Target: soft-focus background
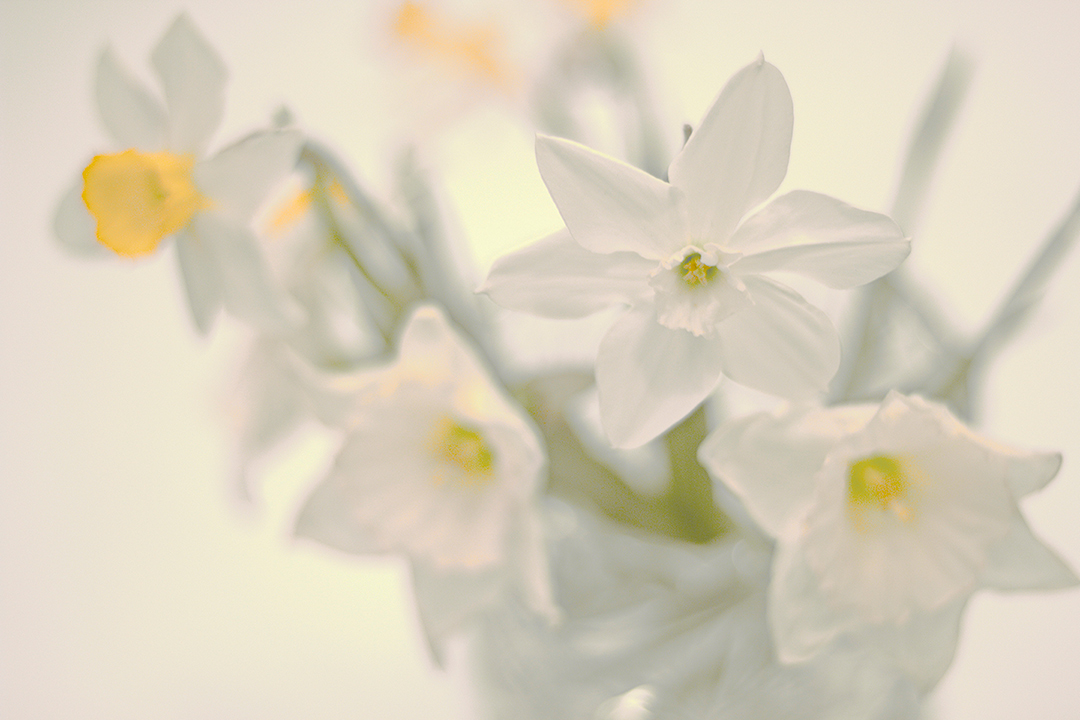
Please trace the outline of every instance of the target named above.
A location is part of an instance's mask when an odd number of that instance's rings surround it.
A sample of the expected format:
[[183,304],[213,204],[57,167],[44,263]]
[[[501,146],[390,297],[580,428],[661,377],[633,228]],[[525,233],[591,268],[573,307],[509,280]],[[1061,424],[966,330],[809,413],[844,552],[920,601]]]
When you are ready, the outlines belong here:
[[[51,239],[54,205],[95,150],[109,148],[91,101],[92,68],[107,41],[132,70],[150,82],[148,52],[180,9],[186,9],[230,69],[229,101],[218,145],[262,124],[284,102],[306,130],[330,143],[374,193],[384,192],[405,132],[421,140],[420,158],[446,188],[445,197],[483,270],[493,257],[554,229],[559,222],[534,168],[531,131],[520,102],[436,72],[437,90],[414,91],[421,73],[384,45],[385,2],[0,0],[0,660],[0,716],[13,719],[471,718],[460,666],[435,672],[423,653],[401,565],[391,560],[358,561],[289,540],[288,521],[325,439],[311,432],[294,441],[285,470],[268,474],[262,507],[246,509],[236,501],[226,401],[244,334],[226,322],[207,340],[196,338],[185,313],[171,251],[142,262],[80,260],[65,254]],[[977,328],[1080,189],[1080,7],[1072,0],[943,2],[641,0],[614,29],[635,39],[670,151],[677,147],[682,122],[696,122],[728,77],[762,52],[789,80],[796,116],[791,167],[782,189],[811,188],[870,209],[887,210],[916,114],[954,42],[975,59],[976,77],[943,161],[910,262],[962,328]],[[1080,556],[1080,252],[1061,268],[1035,320],[991,369],[983,408],[982,429],[1008,443],[1063,451],[1066,463],[1057,481],[1024,504],[1033,528],[1078,568]],[[940,720],[1080,717],[1080,591],[1048,595],[977,596],[966,619],[959,655],[935,700]],[[497,23],[522,71],[582,22],[562,0],[444,2],[430,2],[447,16]]]

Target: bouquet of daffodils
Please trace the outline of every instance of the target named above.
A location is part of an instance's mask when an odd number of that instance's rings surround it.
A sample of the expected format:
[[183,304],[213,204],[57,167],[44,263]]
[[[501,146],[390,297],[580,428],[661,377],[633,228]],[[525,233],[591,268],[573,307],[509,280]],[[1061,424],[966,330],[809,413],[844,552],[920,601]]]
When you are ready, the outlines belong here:
[[[1077,575],[1031,531],[1017,503],[1055,478],[1062,456],[986,437],[971,426],[983,368],[1029,315],[1056,266],[1080,231],[1080,209],[1071,209],[977,339],[962,343],[903,266],[937,155],[970,74],[963,56],[951,56],[914,138],[891,218],[807,189],[775,195],[787,171],[795,112],[783,71],[759,55],[729,79],[673,157],[662,157],[657,126],[629,45],[605,28],[620,4],[592,2],[586,28],[531,77],[509,74],[491,58],[482,35],[450,37],[416,4],[405,2],[396,18],[397,33],[444,64],[456,63],[493,86],[525,86],[536,114],[536,165],[566,228],[497,260],[478,288],[465,279],[438,195],[413,155],[404,155],[392,201],[364,189],[340,159],[281,111],[266,128],[207,153],[225,104],[225,65],[185,14],[175,19],[151,54],[165,103],[106,50],[97,64],[95,92],[101,117],[116,146],[93,157],[58,207],[56,235],[71,251],[132,259],[174,248],[193,325],[205,335],[222,314],[252,329],[240,399],[244,418],[235,444],[244,464],[265,456],[298,424],[317,418],[339,438],[332,459],[299,506],[295,535],[355,555],[394,554],[409,561],[417,613],[436,664],[459,637],[468,639],[479,710],[491,719],[590,720],[773,718],[896,720],[921,717],[926,698],[952,662],[965,606],[981,590],[1051,590],[1077,585]],[[605,325],[592,364],[537,362],[514,336],[531,316],[568,320],[594,316]],[[619,125],[598,127],[577,111],[584,87],[611,104]],[[807,297],[835,299],[844,290],[844,326]],[[599,152],[582,141],[599,138],[627,157]]]

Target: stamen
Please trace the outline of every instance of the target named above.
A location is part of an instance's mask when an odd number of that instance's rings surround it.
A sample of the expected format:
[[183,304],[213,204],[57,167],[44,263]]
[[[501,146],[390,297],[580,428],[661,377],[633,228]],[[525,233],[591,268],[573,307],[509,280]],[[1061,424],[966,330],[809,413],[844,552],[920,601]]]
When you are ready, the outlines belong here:
[[701,254],[696,252],[688,255],[679,265],[679,272],[684,282],[692,288],[701,286],[706,284],[716,276],[718,269],[715,265],[710,265],[703,262]]
[[[481,486],[493,478],[495,456],[482,434],[476,429],[462,425],[448,417],[444,417],[436,426],[434,434],[434,453],[437,459],[462,471],[464,484],[471,486]],[[446,476],[440,473],[434,480],[440,484],[446,481]]]
[[889,512],[903,522],[910,522],[914,514],[914,509],[909,495],[910,483],[901,461],[891,456],[880,455],[862,459],[851,464],[849,468],[848,489],[849,510],[858,528],[865,529],[867,511]]

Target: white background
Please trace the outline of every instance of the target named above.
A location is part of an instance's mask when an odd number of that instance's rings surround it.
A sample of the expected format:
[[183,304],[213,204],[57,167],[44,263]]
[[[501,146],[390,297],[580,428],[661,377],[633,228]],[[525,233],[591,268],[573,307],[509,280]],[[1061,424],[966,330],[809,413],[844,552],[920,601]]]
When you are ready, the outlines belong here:
[[[309,4],[244,0],[174,2],[0,0],[0,716],[7,718],[469,718],[459,669],[446,676],[431,669],[421,647],[400,565],[392,560],[356,561],[289,540],[288,520],[306,478],[302,460],[267,480],[267,500],[260,510],[245,509],[233,498],[230,429],[222,409],[243,335],[226,323],[207,341],[194,337],[184,308],[171,252],[141,262],[89,262],[66,255],[51,239],[51,218],[58,199],[93,153],[109,148],[91,102],[92,65],[106,40],[136,73],[149,81],[148,52],[183,6],[230,69],[229,102],[218,144],[260,125],[285,101],[310,132],[329,141],[376,193],[383,192],[403,129],[424,139],[422,157],[438,173],[480,264],[552,229],[559,223],[532,163],[532,132],[511,102],[441,109],[453,92],[410,95],[401,63],[384,53],[371,9],[360,0]],[[884,3],[652,0],[620,29],[637,41],[673,149],[683,122],[696,122],[728,77],[763,52],[788,78],[796,113],[791,169],[782,189],[811,188],[870,209],[886,210],[917,111],[954,41],[976,59],[976,78],[946,154],[910,262],[962,328],[977,328],[1080,187],[1080,13],[1072,0]],[[1034,529],[1076,567],[1080,566],[1080,252],[1062,266],[1036,319],[991,369],[981,424],[986,433],[1012,444],[1063,451],[1066,463],[1057,481],[1023,506]],[[1048,595],[978,596],[968,612],[958,658],[935,700],[941,720],[1080,717],[1075,675],[1080,663],[1080,590]],[[527,58],[569,31],[573,18],[554,0],[530,0],[460,10],[490,14]],[[305,448],[326,448],[313,436]]]

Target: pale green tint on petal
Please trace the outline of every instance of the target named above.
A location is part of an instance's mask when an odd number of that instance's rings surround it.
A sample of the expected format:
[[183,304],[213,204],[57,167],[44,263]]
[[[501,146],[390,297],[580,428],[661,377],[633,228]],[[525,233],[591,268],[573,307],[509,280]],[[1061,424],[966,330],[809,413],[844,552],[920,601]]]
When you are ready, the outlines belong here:
[[821,467],[828,452],[839,439],[864,427],[877,409],[877,405],[854,405],[828,409],[802,408],[779,415],[764,413],[744,417],[725,423],[712,432],[701,445],[698,452],[699,460],[712,476],[726,485],[743,501],[747,510],[764,531],[773,537],[779,537],[788,525],[794,521],[811,501],[815,489],[814,476]]
[[1017,514],[1007,536],[990,548],[986,567],[981,578],[986,586],[1002,590],[1049,590],[1073,587],[1080,582],[1072,569],[1039,539],[1034,536],[1024,519]]
[[289,309],[285,304],[285,296],[274,286],[264,258],[258,249],[256,237],[248,228],[216,213],[201,213],[192,220],[191,234],[198,238],[216,266],[216,274],[220,281],[220,289],[224,306],[236,317],[272,334],[285,331],[290,325]]
[[941,679],[952,663],[959,639],[961,620],[968,598],[964,597],[931,612],[915,612],[900,623],[886,623],[859,634],[856,642],[860,642],[886,655],[924,692],[929,692]]
[[202,238],[193,232],[193,227],[189,227],[177,234],[175,240],[179,265],[193,322],[199,333],[204,335],[208,333],[223,303],[222,281],[215,255]]
[[224,149],[195,167],[194,179],[201,192],[213,201],[215,211],[227,214],[238,220],[248,222],[266,198],[268,192],[294,168],[304,137],[296,130],[258,132]]
[[471,572],[441,572],[426,563],[414,560],[411,565],[416,606],[432,657],[440,668],[445,667],[446,642],[454,635],[471,625],[482,610],[495,604],[503,590],[505,582],[501,572],[491,570]]
[[497,417],[501,420],[520,417],[520,411],[495,386],[489,370],[473,349],[465,343],[442,310],[435,305],[424,305],[417,308],[407,322],[398,342],[400,371],[412,377],[423,378],[430,385],[452,383],[458,386],[458,402],[465,403],[472,400],[473,407],[462,407],[474,420]]
[[95,93],[99,114],[106,129],[121,148],[136,148],[147,151],[156,151],[164,148],[166,137],[166,122],[165,113],[159,101],[154,97],[120,65],[111,49],[107,47],[100,55],[96,70]]
[[603,427],[613,445],[623,448],[637,448],[661,434],[689,413],[714,390],[721,372],[721,346],[716,340],[696,336],[686,331],[668,329],[657,322],[653,307],[629,309],[618,319],[601,341],[596,364],[596,376]]
[[697,243],[711,242],[724,245],[744,215],[774,193],[786,175],[793,127],[793,104],[787,84],[777,68],[760,59],[738,72],[727,84],[669,168],[669,181],[686,193],[690,217],[690,229]]
[[347,509],[350,498],[345,486],[338,482],[321,482],[309,495],[299,513],[295,522],[294,531],[297,536],[312,540],[338,550],[352,554],[365,554],[379,552],[381,549],[365,526],[355,522],[348,522]]
[[1028,494],[1042,489],[1056,476],[1062,464],[1062,454],[1054,452],[1025,452],[1013,449],[1006,459],[1006,482],[1014,497],[1018,499]]
[[731,269],[739,273],[759,273],[781,270],[803,274],[833,288],[849,288],[867,283],[895,269],[910,253],[910,244],[893,221],[884,215],[857,209],[828,196],[806,191],[794,191],[778,198],[745,221],[730,240],[729,248],[745,254]]
[[837,332],[828,317],[789,288],[763,277],[749,276],[743,280],[755,304],[727,318],[716,328],[723,350],[724,374],[743,385],[772,394],[793,399],[806,398],[824,390],[836,372],[840,358],[840,344]]
[[778,659],[784,664],[809,660],[839,635],[858,628],[861,618],[848,606],[830,603],[820,587],[820,580],[809,567],[799,548],[788,543],[780,543],[774,556],[767,604],[768,620],[775,644]]
[[516,252],[504,256],[495,261],[484,284],[478,291],[485,293],[499,306],[549,318],[582,318],[617,303],[632,304],[650,292],[646,278],[657,264],[629,251],[603,254],[587,251],[573,239],[567,230],[561,230]]
[[204,152],[212,135],[220,123],[224,110],[224,89],[227,73],[224,65],[217,53],[206,42],[186,14],[180,14],[152,52],[152,63],[162,81],[167,105],[169,130],[168,147],[175,152],[191,152],[198,156]]
[[90,257],[116,256],[96,239],[96,224],[89,212],[82,197],[83,183],[81,175],[62,198],[54,218],[54,231],[61,245],[71,252]]
[[666,183],[634,167],[571,141],[539,135],[536,142],[536,154],[540,173],[573,238],[586,249],[599,253],[630,251],[653,260],[661,260],[689,244],[682,193]]

